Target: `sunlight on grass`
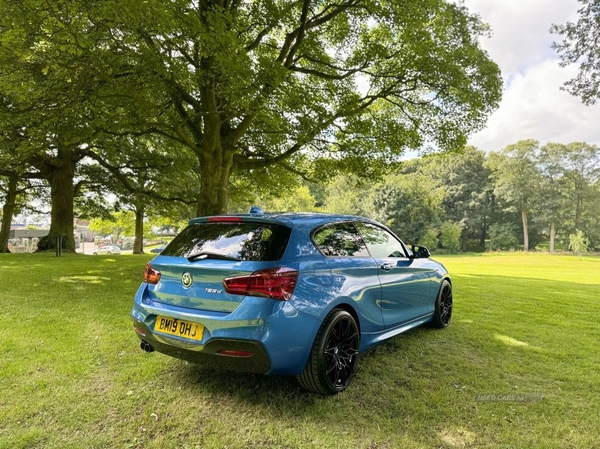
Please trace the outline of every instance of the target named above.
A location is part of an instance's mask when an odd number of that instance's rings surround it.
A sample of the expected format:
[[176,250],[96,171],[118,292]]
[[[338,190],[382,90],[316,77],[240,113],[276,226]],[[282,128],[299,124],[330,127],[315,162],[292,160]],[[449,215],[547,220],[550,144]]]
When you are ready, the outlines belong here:
[[525,346],[529,346],[529,344],[525,342],[517,340],[513,338],[504,335],[494,334],[494,337],[498,340],[510,346],[516,346],[514,347]]
[[440,433],[442,441],[449,446],[452,447],[462,448],[473,445],[476,440],[476,436],[474,433],[467,430],[463,428],[458,428],[456,429],[445,429]]
[[58,282],[77,283],[82,283],[80,282],[95,284],[101,284],[112,279],[108,277],[96,276],[82,275],[80,276],[63,276],[58,278]]

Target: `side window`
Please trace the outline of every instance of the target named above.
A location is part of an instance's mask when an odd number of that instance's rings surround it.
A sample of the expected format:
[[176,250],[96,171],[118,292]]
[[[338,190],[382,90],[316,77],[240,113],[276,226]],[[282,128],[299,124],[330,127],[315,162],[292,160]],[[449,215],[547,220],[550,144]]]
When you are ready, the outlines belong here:
[[377,258],[400,257],[407,257],[404,249],[401,243],[391,234],[386,230],[374,225],[367,223],[356,223],[356,227],[360,233],[372,257]]
[[316,246],[323,255],[330,257],[369,257],[369,253],[361,237],[352,223],[341,223],[319,229],[313,236],[313,240]]

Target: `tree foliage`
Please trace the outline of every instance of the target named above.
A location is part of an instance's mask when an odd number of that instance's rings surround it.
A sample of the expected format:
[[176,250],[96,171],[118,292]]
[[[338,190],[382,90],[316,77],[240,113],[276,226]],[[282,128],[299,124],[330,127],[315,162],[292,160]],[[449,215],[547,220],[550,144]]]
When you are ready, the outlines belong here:
[[443,211],[442,205],[443,191],[435,186],[431,179],[419,173],[404,175],[397,175],[390,177],[383,183],[374,189],[372,203],[375,217],[386,224],[395,232],[409,243],[420,243],[420,239],[424,236],[428,227],[432,227],[441,222]]
[[559,53],[561,60],[561,66],[565,67],[572,64],[578,64],[579,68],[578,74],[572,79],[565,83],[564,88],[573,95],[580,97],[584,104],[588,105],[595,104],[600,96],[600,48],[599,44],[600,34],[600,22],[598,18],[600,14],[600,0],[579,0],[582,6],[578,11],[579,16],[576,22],[568,22],[564,24],[556,24],[552,25],[551,31],[563,37],[562,42],[553,42],[553,48]]
[[[197,214],[223,213],[227,206],[229,180],[232,173],[278,165],[296,172],[299,161],[327,158],[336,162],[318,165],[324,171],[338,170],[346,166],[366,172],[398,156],[407,149],[418,149],[429,143],[448,150],[462,147],[468,134],[481,128],[500,99],[501,81],[498,68],[480,47],[477,39],[488,31],[477,17],[458,4],[437,0],[417,3],[367,0],[263,0],[251,2],[232,0],[134,2],[130,0],[80,1],[49,3],[38,0],[7,0],[0,12],[10,21],[12,31],[2,38],[10,43],[28,39],[28,57],[39,68],[32,80],[55,78],[57,89],[70,102],[65,86],[87,99],[77,109],[104,132],[133,135],[156,134],[180,144],[198,159],[199,180]],[[75,130],[76,121],[66,121]]]
[[576,234],[571,234],[569,237],[569,249],[580,257],[584,253],[588,252],[588,241],[581,230],[577,230]]

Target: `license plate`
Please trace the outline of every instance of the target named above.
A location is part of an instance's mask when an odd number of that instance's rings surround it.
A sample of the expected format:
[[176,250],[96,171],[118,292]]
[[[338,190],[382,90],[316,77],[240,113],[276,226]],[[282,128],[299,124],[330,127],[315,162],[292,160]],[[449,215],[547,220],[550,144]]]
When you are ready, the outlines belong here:
[[204,327],[202,324],[166,317],[158,316],[154,327],[154,331],[200,341],[202,340]]

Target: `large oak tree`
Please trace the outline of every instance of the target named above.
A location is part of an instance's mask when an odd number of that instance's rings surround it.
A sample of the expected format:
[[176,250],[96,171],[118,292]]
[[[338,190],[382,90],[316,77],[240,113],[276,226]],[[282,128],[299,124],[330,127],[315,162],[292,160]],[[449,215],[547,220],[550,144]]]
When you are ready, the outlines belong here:
[[[328,0],[240,0],[160,1],[107,0],[100,2],[45,2],[26,0],[17,3],[43,17],[46,45],[58,42],[58,58],[77,92],[90,92],[106,133],[138,135],[154,133],[175,141],[192,152],[198,160],[199,176],[197,214],[225,213],[227,207],[229,181],[232,173],[279,165],[294,171],[296,157],[333,160],[335,170],[349,165],[355,170],[368,169],[371,161],[394,160],[407,149],[417,149],[427,145],[446,150],[462,147],[468,134],[481,128],[501,97],[501,80],[498,67],[479,46],[478,40],[488,29],[462,6],[441,0],[422,1]],[[44,67],[52,71],[56,60]]]

